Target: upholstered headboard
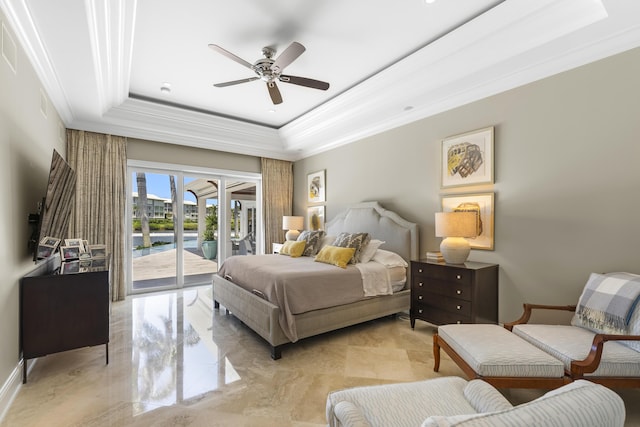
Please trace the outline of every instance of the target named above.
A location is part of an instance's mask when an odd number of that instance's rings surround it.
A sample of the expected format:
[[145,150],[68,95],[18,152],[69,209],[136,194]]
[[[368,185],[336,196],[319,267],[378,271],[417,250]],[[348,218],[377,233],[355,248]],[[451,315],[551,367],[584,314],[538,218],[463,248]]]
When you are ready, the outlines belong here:
[[367,232],[374,239],[385,241],[381,248],[398,254],[408,261],[419,258],[419,239],[417,225],[404,219],[394,212],[383,208],[378,202],[366,202],[350,206],[347,210],[339,214],[325,225],[326,235],[336,235],[342,232]]

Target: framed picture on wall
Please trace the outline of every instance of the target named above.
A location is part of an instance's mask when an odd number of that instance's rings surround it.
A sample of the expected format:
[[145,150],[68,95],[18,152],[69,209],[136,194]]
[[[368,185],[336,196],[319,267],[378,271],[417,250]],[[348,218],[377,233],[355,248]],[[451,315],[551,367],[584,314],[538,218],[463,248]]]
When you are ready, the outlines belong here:
[[306,229],[311,231],[324,230],[325,218],[325,206],[312,206],[307,208],[307,222]]
[[441,152],[441,188],[481,184],[490,184],[494,182],[494,164],[493,160],[494,134],[494,127],[489,127],[482,129],[442,139]]
[[448,195],[442,196],[442,212],[448,212],[469,211],[477,213],[477,237],[468,239],[472,249],[489,250],[494,250],[494,193],[481,193],[477,194],[464,194]]
[[325,191],[325,171],[323,170],[321,171],[315,172],[308,174],[307,180],[307,184],[308,202],[313,203],[326,202]]

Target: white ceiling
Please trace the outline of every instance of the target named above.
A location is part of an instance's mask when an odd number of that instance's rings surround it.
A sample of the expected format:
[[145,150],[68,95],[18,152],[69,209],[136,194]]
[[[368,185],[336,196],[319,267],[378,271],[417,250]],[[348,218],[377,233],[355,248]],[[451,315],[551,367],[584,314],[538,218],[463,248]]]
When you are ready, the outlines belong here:
[[[45,90],[67,127],[246,154],[296,160],[560,72],[640,45],[640,3],[636,0],[439,0],[429,4],[422,0],[342,0],[338,1],[296,0],[243,0],[228,2],[209,0],[0,0],[0,5],[43,83]],[[262,56],[261,49],[267,45],[281,52],[295,40],[308,50],[285,69],[285,73],[330,82],[330,89],[324,91],[278,82],[284,102],[274,107],[261,80],[217,89],[212,84],[255,76],[251,70],[208,48],[209,43],[217,44],[252,64]],[[171,88],[169,94],[161,91],[162,85]]]

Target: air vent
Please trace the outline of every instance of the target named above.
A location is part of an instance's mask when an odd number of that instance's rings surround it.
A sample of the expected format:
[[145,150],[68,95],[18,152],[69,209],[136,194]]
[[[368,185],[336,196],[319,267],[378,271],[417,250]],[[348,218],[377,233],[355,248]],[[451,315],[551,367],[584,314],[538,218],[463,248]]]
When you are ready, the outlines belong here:
[[15,43],[8,30],[2,22],[2,32],[1,41],[2,55],[5,59],[14,73],[16,73],[17,59],[17,48]]

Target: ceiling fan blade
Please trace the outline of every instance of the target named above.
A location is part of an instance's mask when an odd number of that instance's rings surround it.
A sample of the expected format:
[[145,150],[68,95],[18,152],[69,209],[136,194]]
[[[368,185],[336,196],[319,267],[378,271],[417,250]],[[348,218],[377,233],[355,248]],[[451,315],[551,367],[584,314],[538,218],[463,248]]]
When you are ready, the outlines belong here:
[[219,46],[215,44],[209,44],[208,46],[213,50],[219,53],[240,64],[248,68],[253,70],[254,69],[252,64],[246,61],[232,53]]
[[302,54],[306,49],[303,45],[297,42],[294,42],[282,52],[271,66],[271,70],[275,72],[280,72],[286,67],[290,64]]
[[259,77],[251,77],[249,78],[248,78],[232,81],[214,84],[213,86],[218,87],[225,87],[243,83],[254,81],[259,79]]
[[279,78],[280,81],[312,88],[322,90],[326,90],[330,87],[329,83],[313,79],[302,77],[286,75],[281,75]]
[[282,97],[280,92],[275,82],[267,82],[267,86],[270,96],[272,100],[273,104],[281,104],[282,102]]

